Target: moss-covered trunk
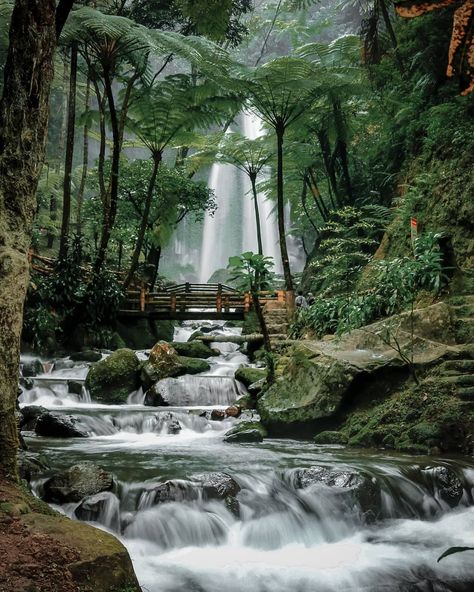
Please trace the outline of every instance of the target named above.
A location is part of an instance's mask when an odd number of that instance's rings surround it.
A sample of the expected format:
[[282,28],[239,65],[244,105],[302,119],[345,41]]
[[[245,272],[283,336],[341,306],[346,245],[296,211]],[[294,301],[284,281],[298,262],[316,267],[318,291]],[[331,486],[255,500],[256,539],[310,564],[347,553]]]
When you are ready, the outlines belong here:
[[[28,280],[28,251],[30,244],[32,222],[36,207],[35,195],[40,171],[44,155],[48,118],[49,93],[53,76],[53,57],[57,39],[56,4],[55,0],[16,0],[11,20],[9,48],[5,68],[3,96],[0,105],[0,477],[16,479],[16,459],[17,437],[15,414],[23,306]],[[72,2],[60,2],[58,7],[61,26],[70,9]]]

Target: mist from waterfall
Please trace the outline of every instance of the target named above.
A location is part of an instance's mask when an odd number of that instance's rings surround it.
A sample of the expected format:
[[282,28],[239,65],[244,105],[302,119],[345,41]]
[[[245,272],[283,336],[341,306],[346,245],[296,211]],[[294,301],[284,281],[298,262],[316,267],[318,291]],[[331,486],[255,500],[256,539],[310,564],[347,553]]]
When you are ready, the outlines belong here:
[[[258,252],[254,206],[250,181],[247,175],[232,165],[215,163],[211,168],[207,177],[207,185],[214,190],[217,208],[214,213],[206,213],[203,222],[198,222],[190,216],[185,218],[178,226],[171,242],[164,250],[160,272],[178,281],[185,281],[207,283],[216,271],[227,268],[229,257],[247,251]],[[260,191],[258,198],[264,255],[272,257],[275,263],[274,271],[280,275],[282,271],[275,203]],[[288,203],[285,208],[285,223],[287,230],[287,243],[292,271],[300,272],[304,265],[304,253],[298,238],[288,232],[291,227],[290,207]],[[253,114],[242,112],[238,119],[238,128],[247,138],[254,139],[264,134],[261,120]],[[265,180],[270,174],[270,167],[266,167],[261,172],[258,183]],[[197,177],[201,180],[205,180],[206,176],[203,171]]]

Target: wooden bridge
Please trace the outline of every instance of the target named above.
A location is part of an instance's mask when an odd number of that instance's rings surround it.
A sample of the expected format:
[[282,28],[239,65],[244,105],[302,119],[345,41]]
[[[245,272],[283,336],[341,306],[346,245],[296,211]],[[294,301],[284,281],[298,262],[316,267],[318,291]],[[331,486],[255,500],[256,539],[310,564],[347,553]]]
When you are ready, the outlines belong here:
[[[220,320],[242,320],[252,307],[252,299],[249,293],[243,294],[224,284],[197,284],[185,283],[155,292],[150,292],[144,287],[139,290],[131,290],[127,292],[123,309],[118,313],[122,317],[145,317],[157,320],[197,320],[201,319]],[[269,301],[286,303],[286,291],[270,291],[259,294],[262,305]]]
[[[249,293],[242,293],[231,287],[224,284],[202,284],[184,283],[156,291],[152,291],[144,284],[132,287],[127,290],[123,304],[119,314],[119,318],[148,318],[156,320],[242,320],[246,314],[252,309],[252,299]],[[30,252],[29,257],[31,268],[37,272],[46,275],[53,272],[56,261]],[[261,292],[260,299],[262,306],[268,302],[279,302],[281,307],[287,302],[290,294],[282,290]],[[91,273],[91,268],[83,267],[82,271],[86,275]]]

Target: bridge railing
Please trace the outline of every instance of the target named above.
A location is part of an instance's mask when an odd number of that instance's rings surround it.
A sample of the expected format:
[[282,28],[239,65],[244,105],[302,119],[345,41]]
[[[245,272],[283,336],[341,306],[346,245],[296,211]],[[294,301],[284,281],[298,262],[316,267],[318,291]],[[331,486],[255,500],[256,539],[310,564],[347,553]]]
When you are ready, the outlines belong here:
[[[252,308],[252,299],[249,293],[240,293],[230,288],[231,291],[215,290],[209,290],[207,285],[194,284],[192,291],[180,291],[163,290],[155,292],[149,292],[145,289],[128,291],[123,307],[123,312],[147,312],[168,311],[172,313],[180,312],[184,313],[194,309],[210,309],[219,313],[232,311],[249,312]],[[286,302],[286,291],[281,290],[260,292],[259,299],[263,305],[270,301],[284,303]]]

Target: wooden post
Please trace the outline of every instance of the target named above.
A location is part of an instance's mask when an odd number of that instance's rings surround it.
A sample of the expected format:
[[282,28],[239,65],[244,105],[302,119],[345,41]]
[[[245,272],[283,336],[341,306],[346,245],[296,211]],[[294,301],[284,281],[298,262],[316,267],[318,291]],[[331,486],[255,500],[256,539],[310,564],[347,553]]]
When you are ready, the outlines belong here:
[[244,296],[244,309],[245,313],[248,313],[250,311],[251,305],[251,298],[250,293],[246,292]]
[[143,312],[145,311],[146,296],[145,289],[144,285],[142,283],[140,291],[140,311]]
[[216,308],[218,313],[221,313],[222,311],[222,286],[219,282],[218,287],[216,301]]
[[284,290],[278,290],[277,293],[277,301],[280,302],[285,302],[286,298],[286,294]]
[[176,298],[176,294],[172,293],[170,299],[170,304],[171,312],[176,312],[176,304],[177,306]]
[[186,293],[190,293],[191,291],[190,284],[191,283],[187,282],[185,284],[185,291]]
[[285,292],[287,313],[289,321],[292,322],[295,316],[296,311],[295,298],[295,293],[292,289],[291,291],[287,291]]

